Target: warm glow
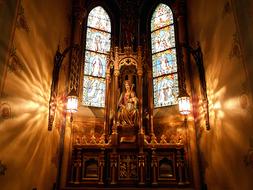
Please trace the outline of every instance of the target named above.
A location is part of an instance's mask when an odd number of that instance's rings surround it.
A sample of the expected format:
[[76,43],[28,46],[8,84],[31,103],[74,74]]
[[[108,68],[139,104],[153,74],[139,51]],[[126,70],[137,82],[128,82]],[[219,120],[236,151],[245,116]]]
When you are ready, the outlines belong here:
[[220,110],[221,108],[221,103],[218,101],[214,103],[213,108],[215,110]]
[[77,112],[78,102],[78,98],[75,96],[68,96],[67,101],[67,111],[71,113],[73,113]]
[[188,96],[183,96],[185,97],[180,97],[178,98],[179,112],[183,115],[188,115],[190,112],[190,97]]

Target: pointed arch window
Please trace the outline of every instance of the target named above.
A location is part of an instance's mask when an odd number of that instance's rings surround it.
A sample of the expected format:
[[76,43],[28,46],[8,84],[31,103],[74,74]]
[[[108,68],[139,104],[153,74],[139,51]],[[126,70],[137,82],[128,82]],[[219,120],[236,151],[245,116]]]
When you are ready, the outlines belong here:
[[87,106],[100,107],[105,107],[105,79],[106,61],[106,57],[110,49],[111,43],[111,22],[109,17],[105,10],[101,6],[97,6],[91,10],[88,16],[86,36],[86,41],[84,54],[85,54],[84,74],[83,81],[83,94],[82,101],[83,105]]
[[174,25],[173,18],[173,14],[169,6],[163,4],[159,4],[155,10],[152,16],[151,21],[151,36],[152,58],[153,80],[154,104],[154,108],[168,106],[172,105],[177,104],[178,91],[178,83],[177,62],[176,47]]

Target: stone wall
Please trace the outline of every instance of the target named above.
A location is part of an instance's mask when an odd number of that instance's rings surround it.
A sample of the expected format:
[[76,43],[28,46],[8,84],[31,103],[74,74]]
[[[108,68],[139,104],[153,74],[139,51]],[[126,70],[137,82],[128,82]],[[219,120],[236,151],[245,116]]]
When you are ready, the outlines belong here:
[[[0,141],[0,157],[1,163],[6,169],[4,173],[0,177],[0,183],[1,189],[12,189],[19,190],[36,188],[39,189],[52,189],[56,179],[59,137],[59,128],[61,121],[57,121],[54,128],[51,132],[47,130],[48,116],[48,105],[54,60],[54,56],[59,44],[62,52],[69,45],[70,19],[71,8],[70,1],[66,0],[50,1],[52,0],[38,1],[34,1],[24,0],[19,2],[7,1],[3,1],[7,7],[10,7],[9,3],[15,3],[18,7],[16,12],[14,4],[11,18],[5,18],[4,22],[12,24],[14,32],[13,40],[11,40],[4,35],[0,36],[1,41],[7,41],[8,46],[6,45],[4,49],[7,60],[4,66],[7,69],[3,70],[1,61],[1,77],[2,84],[0,104],[0,132],[1,136]],[[60,77],[61,84],[59,90],[60,95],[65,94],[65,86],[68,61],[66,59],[62,65]],[[12,16],[16,21],[12,23]]]
[[194,119],[197,131],[197,141],[199,145],[199,153],[201,164],[202,180],[210,190],[221,190],[225,189],[234,190],[239,189],[248,190],[252,188],[253,183],[251,178],[253,174],[252,163],[249,158],[252,157],[252,138],[253,134],[252,119],[252,79],[250,79],[253,67],[252,62],[252,14],[252,3],[249,1],[240,2],[227,0],[215,1],[210,1],[192,0],[188,2],[188,16],[189,38],[190,44],[194,47],[199,40],[203,53],[209,103],[211,131],[206,131],[204,123],[200,90],[200,86],[197,69],[195,64],[191,61],[192,74],[194,83],[193,90],[196,94],[193,99],[198,111]]

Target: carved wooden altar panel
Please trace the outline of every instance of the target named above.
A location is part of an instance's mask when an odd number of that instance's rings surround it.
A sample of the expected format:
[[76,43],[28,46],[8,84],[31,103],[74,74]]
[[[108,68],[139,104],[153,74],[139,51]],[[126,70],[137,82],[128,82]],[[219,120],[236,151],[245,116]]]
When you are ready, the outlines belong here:
[[70,174],[68,181],[69,186],[81,186],[85,185],[91,186],[95,185],[108,186],[165,186],[172,185],[187,186],[189,181],[188,177],[189,175],[185,157],[184,146],[178,145],[177,146],[171,145],[172,146],[159,144],[155,146],[145,148],[143,153],[140,153],[138,148],[129,149],[121,148],[114,152],[112,146],[104,146],[104,149],[97,145],[83,146],[75,146],[72,156]]
[[118,161],[119,165],[118,170],[118,180],[121,181],[137,181],[138,179],[138,159],[137,154],[129,153],[121,153],[120,155],[119,153]]

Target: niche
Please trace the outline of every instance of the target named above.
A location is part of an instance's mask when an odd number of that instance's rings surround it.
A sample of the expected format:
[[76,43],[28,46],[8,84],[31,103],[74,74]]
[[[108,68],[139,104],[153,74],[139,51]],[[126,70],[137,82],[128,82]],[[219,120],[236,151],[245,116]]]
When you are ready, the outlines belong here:
[[98,161],[93,158],[91,158],[87,160],[84,163],[84,178],[98,178]]
[[159,178],[169,178],[173,177],[173,164],[172,160],[169,160],[169,159],[165,157],[164,159],[163,157],[163,159],[159,161]]

